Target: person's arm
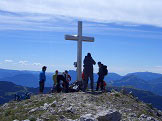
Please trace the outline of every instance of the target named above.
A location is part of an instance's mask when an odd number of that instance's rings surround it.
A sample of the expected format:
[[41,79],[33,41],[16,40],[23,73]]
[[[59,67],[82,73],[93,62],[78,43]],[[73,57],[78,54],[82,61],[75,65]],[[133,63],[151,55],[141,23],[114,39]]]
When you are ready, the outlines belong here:
[[94,66],[96,63],[92,57],[92,62]]
[[39,79],[41,82],[42,78],[42,73],[40,73],[39,75]]
[[69,81],[71,81],[71,77],[72,76],[68,75]]
[[98,74],[99,76],[100,74],[100,68]]
[[86,61],[85,57],[83,63],[85,66]]

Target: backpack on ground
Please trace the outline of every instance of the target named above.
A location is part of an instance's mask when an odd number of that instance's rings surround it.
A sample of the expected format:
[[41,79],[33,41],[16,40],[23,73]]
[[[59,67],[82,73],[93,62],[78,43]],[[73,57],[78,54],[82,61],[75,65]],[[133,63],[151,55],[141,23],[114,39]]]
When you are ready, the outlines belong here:
[[78,91],[82,90],[82,81],[77,81],[73,82],[72,84],[70,84],[69,88],[69,92],[80,92]]
[[108,73],[108,70],[106,65],[103,65],[103,73],[105,77]]

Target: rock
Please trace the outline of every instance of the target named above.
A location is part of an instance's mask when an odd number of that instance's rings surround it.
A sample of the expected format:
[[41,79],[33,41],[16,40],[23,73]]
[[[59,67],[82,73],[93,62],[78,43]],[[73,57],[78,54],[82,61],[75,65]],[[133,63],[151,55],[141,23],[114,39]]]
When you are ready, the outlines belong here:
[[40,106],[40,109],[38,110],[46,110],[51,106],[49,104],[45,103],[44,106]]
[[57,102],[55,101],[51,103],[50,102],[49,106],[54,107],[56,107]]
[[29,111],[29,113],[32,113],[38,110],[40,108],[37,107]]
[[84,115],[80,117],[80,121],[96,121],[98,120],[94,118],[92,114],[88,114]]
[[67,111],[73,113],[75,113],[76,109],[75,111],[75,108],[74,108],[71,106],[67,108]]
[[142,118],[146,118],[148,117],[144,114],[143,114],[139,117]]
[[31,121],[28,119],[24,120],[22,121]]
[[98,118],[97,116],[98,121],[120,121],[121,119],[121,114],[117,111],[113,110],[109,110],[107,111],[101,112],[98,116]]
[[41,119],[37,118],[36,121],[43,121],[43,119]]
[[45,103],[43,108],[45,109],[43,110],[47,110],[50,105],[46,103]]
[[7,109],[9,105],[10,104],[7,103],[3,104],[2,108],[6,109],[6,107]]
[[140,120],[144,121],[142,120],[147,121],[158,121],[158,120],[150,116],[148,116],[144,114],[142,114],[139,119]]
[[51,118],[49,118],[52,114],[48,112],[45,112],[45,113],[41,115],[41,119],[42,118],[46,120],[49,120]]
[[147,117],[147,119],[145,120],[150,121],[158,121],[158,120],[152,117]]
[[134,113],[130,113],[129,116],[132,117],[136,117],[138,116]]

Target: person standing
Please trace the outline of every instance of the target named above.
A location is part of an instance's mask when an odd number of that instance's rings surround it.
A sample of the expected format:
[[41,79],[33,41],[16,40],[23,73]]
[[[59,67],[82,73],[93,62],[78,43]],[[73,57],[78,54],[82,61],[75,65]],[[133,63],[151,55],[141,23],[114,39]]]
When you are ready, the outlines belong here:
[[99,70],[98,75],[98,79],[97,84],[96,91],[98,91],[100,85],[102,91],[104,91],[104,78],[107,74],[108,73],[107,66],[104,65],[100,62],[98,62]]
[[65,70],[65,72],[63,74],[65,78],[67,83],[63,82],[63,87],[65,90],[66,87],[66,83],[69,87],[69,83],[71,80],[71,76],[69,75],[67,70]]
[[90,53],[88,53],[87,56],[85,56],[83,63],[84,63],[84,67],[83,71],[84,75],[84,86],[83,91],[86,91],[88,85],[88,81],[90,77],[91,83],[91,89],[93,93],[94,78],[93,75],[93,65],[97,64],[96,63],[93,58],[92,58]]
[[54,76],[53,74],[53,79],[54,85],[53,83],[52,94],[56,89],[57,79],[58,71],[59,70],[56,70]]
[[47,68],[48,67],[44,66],[42,68],[42,72],[40,72],[39,79],[39,83],[40,89],[39,87],[40,91],[39,89],[41,95],[42,92],[43,94],[44,89],[44,85],[46,80],[46,77],[45,72]]

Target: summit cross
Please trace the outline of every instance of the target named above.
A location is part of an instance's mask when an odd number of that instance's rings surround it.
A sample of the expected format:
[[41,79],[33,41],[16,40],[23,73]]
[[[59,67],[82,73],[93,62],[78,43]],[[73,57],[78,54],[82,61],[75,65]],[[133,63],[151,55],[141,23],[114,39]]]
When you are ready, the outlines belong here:
[[94,42],[94,37],[90,37],[82,36],[82,21],[78,21],[78,35],[65,35],[65,40],[72,40],[77,41],[77,81],[81,81],[82,79],[82,41],[87,42]]

